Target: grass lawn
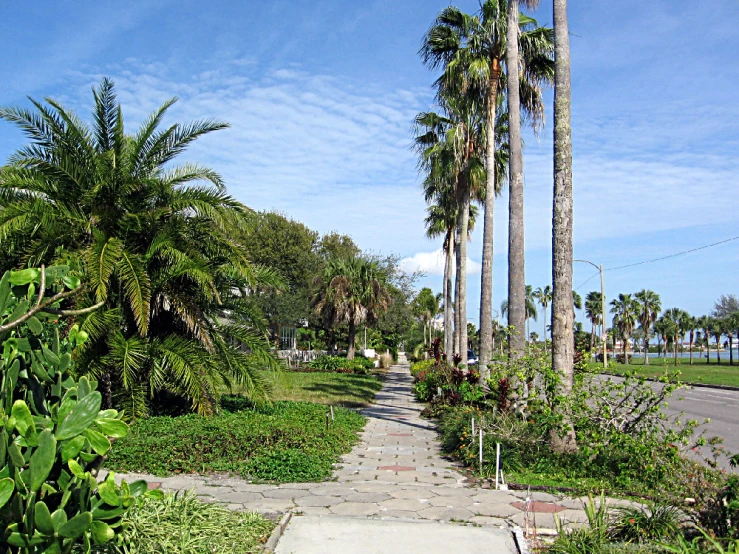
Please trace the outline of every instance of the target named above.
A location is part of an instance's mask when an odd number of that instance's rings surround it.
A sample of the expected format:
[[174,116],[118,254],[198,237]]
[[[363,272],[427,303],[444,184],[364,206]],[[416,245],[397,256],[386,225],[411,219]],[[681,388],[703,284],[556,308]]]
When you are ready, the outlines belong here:
[[264,376],[273,388],[272,399],[279,400],[304,401],[348,407],[361,407],[371,403],[375,395],[382,387],[381,378],[376,374],[367,375],[324,372],[312,372],[308,373],[285,371],[278,372],[265,372]]
[[[679,363],[676,367],[674,358],[668,358],[666,365],[663,358],[651,358],[648,366],[644,366],[644,358],[634,358],[629,366],[609,360],[608,372],[619,374],[635,371],[640,375],[647,377],[656,378],[663,376],[666,371],[674,372],[677,368],[680,372],[679,378],[682,382],[716,385],[739,386],[739,365],[730,366],[727,359],[718,365],[714,359],[707,365],[705,358],[694,358],[692,366],[687,359],[679,359]],[[589,367],[594,370],[602,368],[602,364],[591,362]]]
[[194,414],[174,417],[160,416],[140,420],[131,425],[128,436],[117,441],[108,459],[107,466],[114,471],[147,473],[160,476],[183,473],[207,474],[217,472],[236,474],[250,480],[276,482],[308,482],[325,480],[332,475],[332,466],[341,455],[350,451],[366,421],[364,417],[352,410],[341,407],[334,408],[335,420],[327,423],[327,406],[312,403],[283,401],[256,407],[242,397],[230,396],[223,399],[224,410],[215,416],[205,417]]

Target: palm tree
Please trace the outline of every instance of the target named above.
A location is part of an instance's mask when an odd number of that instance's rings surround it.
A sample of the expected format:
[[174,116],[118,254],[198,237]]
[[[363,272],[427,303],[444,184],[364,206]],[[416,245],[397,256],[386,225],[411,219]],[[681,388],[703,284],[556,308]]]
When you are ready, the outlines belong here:
[[[424,344],[431,344],[431,322],[436,316],[439,310],[439,304],[437,298],[429,287],[424,287],[418,293],[413,302],[414,311],[417,316],[423,325],[424,337]],[[426,332],[428,328],[428,342],[426,338]]]
[[547,308],[551,302],[552,296],[552,290],[550,285],[546,285],[544,288],[538,287],[533,293],[533,297],[538,300],[543,309],[544,313],[545,330],[544,337],[544,341],[545,353],[547,348],[546,342],[547,338],[546,334]]
[[720,352],[720,343],[723,332],[720,321],[714,317],[710,317],[710,328],[711,334],[714,338],[716,347],[716,355],[717,363],[721,365]]
[[[562,376],[560,393],[568,397],[572,391],[574,376],[574,339],[573,316],[571,292],[573,288],[573,209],[570,57],[566,0],[553,0],[553,10],[555,53],[554,125],[554,165],[552,281],[553,285],[552,316],[552,339],[553,343],[552,366],[554,372]],[[553,432],[551,439],[553,450],[560,452],[569,452],[576,449],[574,430],[570,429],[564,440]]]
[[618,298],[611,301],[611,313],[614,314],[614,326],[618,331],[618,333],[623,342],[624,363],[628,365],[629,361],[627,354],[628,342],[637,320],[639,307],[637,302],[632,298],[630,294],[619,294]]
[[[415,146],[419,154],[419,167],[428,173],[424,182],[426,201],[436,201],[448,215],[456,215],[454,230],[454,249],[456,256],[456,270],[454,310],[454,338],[453,351],[460,352],[460,345],[466,344],[466,277],[467,241],[460,238],[470,236],[470,215],[474,210],[470,203],[470,194],[478,190],[485,177],[485,171],[482,160],[478,156],[482,122],[476,114],[474,105],[465,98],[448,97],[439,98],[444,115],[431,112],[419,114],[416,119],[416,133]],[[447,251],[447,260],[452,256]]]
[[690,365],[693,365],[693,345],[695,338],[695,331],[698,325],[698,321],[696,317],[689,316],[685,322],[685,327],[689,334],[689,360]]
[[100,303],[103,308],[85,317],[82,326],[92,338],[78,354],[79,370],[99,380],[105,405],[123,407],[130,418],[145,414],[149,400],[168,392],[186,398],[199,413],[211,413],[217,408],[220,392],[236,381],[257,398],[266,392],[256,368],[274,366],[261,317],[247,296],[268,280],[275,285],[277,280],[250,264],[240,238],[249,209],[226,194],[223,181],[214,170],[192,163],[173,165],[174,159],[198,138],[228,125],[210,120],[159,128],[174,99],[168,101],[149,116],[134,135],[127,135],[113,82],[105,78],[93,91],[95,105],[91,127],[55,100],[47,99],[45,104],[32,100],[35,111],[18,108],[1,109],[0,117],[19,126],[32,142],[14,155],[0,177],[0,238],[18,265],[67,264],[80,269],[89,288],[79,301],[81,307]]
[[585,304],[586,317],[592,322],[591,337],[591,350],[593,349],[595,341],[596,326],[601,325],[602,313],[602,294],[598,291],[591,291],[586,295]]
[[[439,14],[424,40],[420,53],[424,62],[432,68],[444,67],[444,75],[436,82],[442,92],[477,97],[480,108],[484,110],[486,147],[485,165],[488,169],[486,191],[494,191],[499,180],[493,170],[496,165],[496,113],[504,68],[507,21],[507,0],[488,0],[483,3],[479,14],[471,16],[454,7],[448,7]],[[551,77],[551,37],[547,30],[538,28],[534,20],[522,16],[520,20],[523,64],[515,63],[517,70],[522,64],[524,77],[527,79],[523,105],[531,109],[536,117],[543,113],[539,83]],[[492,321],[492,269],[494,194],[485,194],[485,215],[483,236],[483,272],[482,277],[481,320],[485,326],[483,343],[484,355],[489,355],[490,348],[488,328]],[[522,295],[519,326],[524,324]],[[524,281],[519,288],[523,293]],[[520,347],[522,353],[523,337],[522,336]],[[481,362],[487,361],[483,356]]]
[[707,364],[710,364],[710,347],[711,325],[711,317],[704,315],[697,319],[696,326],[701,329],[703,333],[703,338],[705,342],[706,346],[706,356]]
[[388,290],[387,276],[376,261],[362,256],[350,258],[339,258],[329,259],[322,275],[316,278],[317,291],[314,297],[315,313],[323,320],[327,327],[335,327],[345,323],[348,327],[348,338],[347,359],[354,359],[356,330],[360,324],[374,324],[391,304],[391,297]]
[[690,325],[690,319],[692,319],[687,312],[678,308],[671,308],[666,310],[663,317],[668,322],[671,335],[670,339],[673,341],[673,349],[676,366],[678,363],[678,347],[681,343],[681,340]]
[[661,310],[661,301],[658,294],[648,289],[643,289],[634,295],[635,299],[639,305],[638,319],[641,327],[644,333],[645,364],[649,366],[649,347],[650,331],[651,327],[656,320],[658,315]]
[[663,357],[666,364],[669,340],[672,332],[670,322],[663,316],[653,323],[653,328],[659,340],[663,346]]
[[719,326],[722,332],[728,339],[729,357],[730,365],[733,365],[733,344],[734,332],[737,327],[735,324],[736,312],[735,314],[731,314],[718,319]]

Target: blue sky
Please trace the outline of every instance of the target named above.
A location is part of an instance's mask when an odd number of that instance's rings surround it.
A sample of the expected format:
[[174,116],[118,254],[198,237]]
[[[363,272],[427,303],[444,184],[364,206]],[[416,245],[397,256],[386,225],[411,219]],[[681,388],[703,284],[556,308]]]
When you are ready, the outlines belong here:
[[[406,267],[426,270],[420,284],[441,290],[439,245],[424,238],[424,209],[410,136],[414,114],[433,107],[431,84],[436,76],[421,65],[416,53],[423,34],[446,2],[426,0],[381,1],[256,2],[156,1],[120,3],[40,0],[32,3],[5,3],[0,7],[1,105],[26,104],[25,97],[53,96],[88,118],[91,101],[90,87],[104,75],[114,77],[130,130],[164,100],[177,95],[181,100],[170,113],[172,122],[212,117],[230,122],[232,128],[201,140],[187,155],[222,172],[233,195],[255,209],[278,209],[320,231],[337,230],[351,235],[363,249],[401,255]],[[738,235],[739,107],[737,100],[739,4],[734,0],[714,0],[700,3],[677,0],[599,2],[571,0],[575,217],[575,256],[613,267],[662,256]],[[739,293],[739,240],[669,260],[605,273],[607,296],[650,288],[661,294],[664,307],[678,306],[697,315],[709,312],[720,293]],[[527,281],[537,288],[551,281],[551,97],[548,93],[547,125],[539,137],[525,137]],[[506,194],[497,201],[494,303],[497,307],[506,293]],[[477,324],[481,227],[472,235],[469,315]],[[0,159],[4,160],[24,140],[14,128],[3,122],[0,126]],[[575,284],[583,295],[599,286],[590,266],[576,263]],[[551,24],[551,0],[545,0],[535,15],[541,24]],[[468,13],[478,9],[475,0],[455,3]],[[542,333],[542,317],[531,329]]]

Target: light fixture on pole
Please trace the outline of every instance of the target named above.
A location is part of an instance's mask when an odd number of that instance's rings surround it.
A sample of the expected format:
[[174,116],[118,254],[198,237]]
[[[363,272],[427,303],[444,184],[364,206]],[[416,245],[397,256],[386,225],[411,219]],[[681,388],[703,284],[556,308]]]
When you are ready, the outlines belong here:
[[588,260],[573,260],[573,262],[578,262],[587,263],[598,269],[600,274],[601,290],[602,327],[603,329],[602,337],[603,347],[603,355],[604,369],[608,367],[607,341],[606,324],[606,301],[604,285],[604,273],[602,264],[598,265]]

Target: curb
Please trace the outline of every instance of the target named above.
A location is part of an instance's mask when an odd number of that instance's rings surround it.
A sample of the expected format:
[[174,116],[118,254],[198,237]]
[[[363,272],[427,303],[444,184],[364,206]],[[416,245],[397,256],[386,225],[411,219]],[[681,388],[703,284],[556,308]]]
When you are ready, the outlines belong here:
[[281,537],[289,522],[292,516],[292,512],[287,512],[282,517],[273,531],[265,544],[263,545],[261,550],[263,554],[273,554]]
[[530,551],[522,530],[520,526],[515,526],[511,531],[514,539],[514,543],[518,550],[519,554],[530,554]]
[[[735,391],[739,391],[739,387],[727,385],[716,385],[701,383],[686,382],[682,381],[681,383],[689,387],[703,388]],[[601,372],[600,375],[619,377],[623,378],[624,375],[614,373],[606,372]],[[643,378],[647,381],[654,382],[662,382],[658,379],[652,378]]]

